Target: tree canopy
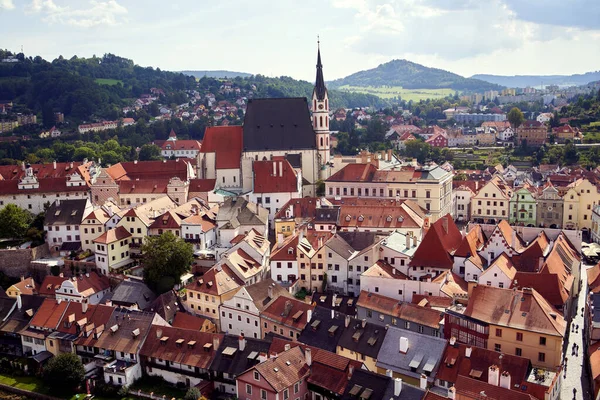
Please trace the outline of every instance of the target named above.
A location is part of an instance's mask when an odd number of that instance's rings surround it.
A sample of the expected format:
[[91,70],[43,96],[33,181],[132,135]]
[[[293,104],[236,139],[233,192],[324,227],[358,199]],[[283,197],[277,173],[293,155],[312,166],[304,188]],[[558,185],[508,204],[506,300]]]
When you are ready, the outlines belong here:
[[511,125],[514,129],[518,128],[525,120],[525,118],[523,114],[519,108],[515,107],[514,107],[507,113],[507,118]]
[[181,276],[190,270],[190,267],[193,261],[193,246],[182,239],[177,237],[169,231],[157,236],[152,236],[146,237],[141,249],[143,253],[144,278],[149,287],[158,292],[162,293],[172,289],[175,284],[179,281]]
[[30,212],[21,208],[14,204],[10,203],[0,210],[0,237],[5,238],[24,238],[34,218]]
[[43,371],[43,378],[45,382],[51,389],[54,393],[73,393],[77,387],[83,383],[85,375],[85,369],[79,357],[73,353],[62,353],[49,360]]

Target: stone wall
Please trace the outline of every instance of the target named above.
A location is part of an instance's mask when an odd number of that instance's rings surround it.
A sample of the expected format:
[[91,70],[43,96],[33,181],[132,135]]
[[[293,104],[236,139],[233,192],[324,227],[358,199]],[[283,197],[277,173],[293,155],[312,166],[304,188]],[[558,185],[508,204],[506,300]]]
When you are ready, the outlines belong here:
[[44,245],[29,249],[4,249],[0,250],[0,271],[10,277],[19,278],[22,276],[28,276],[32,275],[33,270],[38,270],[38,268],[31,268],[31,262],[49,255],[48,247],[45,243]]

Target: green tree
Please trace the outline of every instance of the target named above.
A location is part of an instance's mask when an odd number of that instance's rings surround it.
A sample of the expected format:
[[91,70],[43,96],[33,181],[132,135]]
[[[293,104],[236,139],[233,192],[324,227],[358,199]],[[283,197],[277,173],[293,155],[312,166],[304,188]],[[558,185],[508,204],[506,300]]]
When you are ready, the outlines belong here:
[[90,160],[95,158],[96,157],[96,153],[92,148],[85,146],[81,147],[80,147],[75,150],[73,156],[73,160],[77,161],[81,161],[85,159],[86,159]]
[[144,273],[144,278],[148,286],[160,293],[171,290],[178,281],[182,275],[189,271],[193,260],[193,249],[192,245],[177,237],[169,231],[168,231],[159,236],[146,237],[144,244],[142,246]]
[[33,220],[33,216],[29,211],[22,209],[15,204],[9,203],[0,211],[0,236],[4,238],[23,238],[26,234],[29,227]]
[[431,146],[423,141],[417,140],[411,140],[406,142],[405,149],[405,154],[410,157],[416,158],[418,162],[422,164],[429,158],[431,151]]
[[79,357],[73,353],[62,353],[50,359],[43,371],[43,379],[53,392],[62,393],[72,393],[83,383],[85,375],[85,369]]
[[520,109],[516,107],[514,107],[507,113],[507,118],[513,128],[513,129],[517,129],[525,120],[524,116]]
[[139,154],[139,159],[142,161],[159,160],[162,158],[161,153],[161,149],[157,145],[151,144],[144,144],[141,148]]

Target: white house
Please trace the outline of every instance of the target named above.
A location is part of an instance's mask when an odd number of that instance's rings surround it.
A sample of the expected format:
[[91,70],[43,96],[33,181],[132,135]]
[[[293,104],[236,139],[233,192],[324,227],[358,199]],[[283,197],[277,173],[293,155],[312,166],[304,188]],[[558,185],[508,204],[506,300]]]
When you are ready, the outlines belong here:
[[517,272],[510,258],[504,252],[496,258],[486,270],[481,273],[478,282],[479,284],[501,288],[510,288]]
[[57,288],[55,296],[57,300],[60,299],[66,301],[84,302],[88,304],[99,304],[103,297],[110,292],[110,285],[108,277],[104,276],[92,271],[92,272],[69,279],[63,281],[59,288]]
[[261,338],[260,313],[272,303],[276,299],[282,296],[292,298],[289,292],[284,288],[271,279],[266,279],[257,283],[243,287],[232,297],[222,303],[220,307],[221,329],[229,334],[242,335],[249,338]]
[[57,200],[47,209],[44,225],[44,229],[46,233],[46,241],[51,251],[58,253],[65,254],[81,249],[80,225],[83,219],[91,210],[92,206],[88,199],[80,199],[76,200]]

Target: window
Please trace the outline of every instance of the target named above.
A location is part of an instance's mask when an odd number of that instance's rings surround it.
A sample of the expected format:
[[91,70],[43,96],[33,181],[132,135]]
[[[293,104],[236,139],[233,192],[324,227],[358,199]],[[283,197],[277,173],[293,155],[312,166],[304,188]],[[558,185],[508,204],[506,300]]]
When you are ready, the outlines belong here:
[[539,342],[540,345],[545,346],[546,344],[546,338],[544,337],[540,337]]
[[259,375],[258,371],[254,371],[254,380],[259,381],[260,381],[260,373]]
[[287,389],[285,389],[283,393],[283,399],[286,400],[289,398],[289,390]]
[[523,341],[523,333],[517,332],[516,335],[516,340],[519,341]]
[[266,400],[267,398],[267,394],[266,390],[262,389],[261,390],[261,400]]
[[522,356],[522,349],[520,348],[516,348],[515,351],[515,355],[518,356]]
[[545,353],[541,352],[539,353],[538,354],[538,362],[545,362]]
[[502,337],[502,329],[496,329],[496,337]]
[[497,352],[501,352],[501,344],[496,343],[494,347],[494,350]]
[[246,393],[250,395],[252,394],[252,386],[248,384],[246,384]]
[[294,392],[296,395],[299,391],[299,383],[297,383],[299,382],[295,383],[294,388]]

